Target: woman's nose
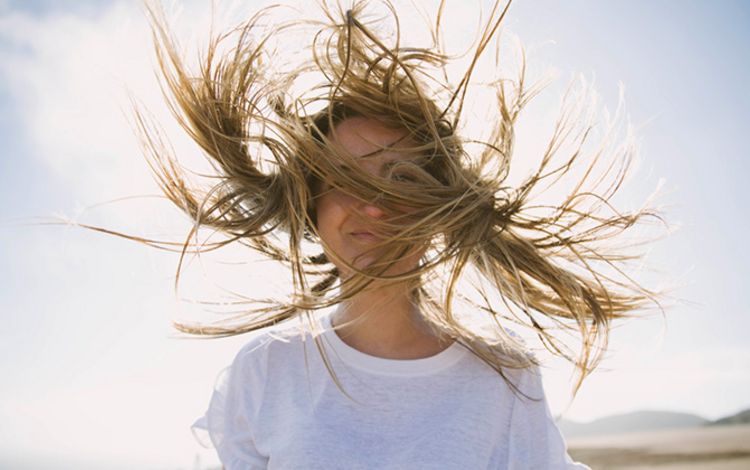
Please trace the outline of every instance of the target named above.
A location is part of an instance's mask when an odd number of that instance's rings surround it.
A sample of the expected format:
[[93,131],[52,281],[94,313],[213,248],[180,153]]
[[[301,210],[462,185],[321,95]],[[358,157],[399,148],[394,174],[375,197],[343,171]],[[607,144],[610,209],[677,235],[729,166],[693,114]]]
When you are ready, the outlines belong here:
[[367,202],[363,202],[359,210],[365,215],[371,218],[378,219],[382,218],[385,214],[385,211],[379,207],[373,204]]

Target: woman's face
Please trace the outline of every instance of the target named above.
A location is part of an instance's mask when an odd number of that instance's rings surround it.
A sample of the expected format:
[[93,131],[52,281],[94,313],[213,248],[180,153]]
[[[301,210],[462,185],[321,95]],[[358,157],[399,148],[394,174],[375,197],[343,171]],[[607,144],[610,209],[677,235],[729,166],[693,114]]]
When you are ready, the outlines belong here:
[[[391,221],[396,214],[387,212],[383,208],[355,197],[324,182],[321,186],[316,199],[317,228],[327,256],[338,268],[343,277],[347,277],[347,268],[332,253],[361,270],[377,260],[379,250],[372,250],[383,238],[375,227],[377,220]],[[335,126],[330,136],[332,144],[337,147],[338,155],[350,156],[357,165],[366,172],[374,176],[387,177],[390,166],[395,162],[411,158],[407,153],[391,150],[385,147],[402,148],[415,145],[410,139],[406,138],[407,132],[401,129],[388,128],[378,121],[362,117],[352,117],[344,120]],[[424,249],[414,249],[395,263],[386,273],[390,275],[406,272],[416,267]],[[409,208],[399,208],[400,213],[407,212]]]

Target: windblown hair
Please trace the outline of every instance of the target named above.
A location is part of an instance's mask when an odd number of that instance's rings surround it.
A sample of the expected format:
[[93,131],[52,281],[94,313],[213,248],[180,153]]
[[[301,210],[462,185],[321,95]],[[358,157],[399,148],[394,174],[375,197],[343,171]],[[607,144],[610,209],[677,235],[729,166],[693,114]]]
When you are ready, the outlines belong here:
[[[195,222],[182,250],[181,267],[185,253],[239,243],[291,268],[292,297],[251,305],[244,313],[214,324],[175,323],[178,330],[197,335],[224,336],[241,334],[296,317],[314,319],[317,311],[351,297],[375,282],[410,282],[422,315],[436,330],[460,342],[502,375],[505,368],[526,368],[538,362],[501,324],[508,322],[531,327],[548,350],[573,362],[580,372],[575,391],[602,358],[612,320],[629,316],[653,301],[658,306],[657,295],[629,277],[622,266],[634,257],[603,242],[623,240],[623,233],[647,218],[660,216],[652,209],[616,212],[610,201],[625,179],[633,148],[615,148],[606,139],[589,155],[584,150],[593,126],[567,106],[563,110],[537,167],[517,188],[506,185],[514,147],[514,127],[522,109],[542,87],[526,85],[523,69],[516,80],[499,77],[494,83],[498,119],[484,140],[466,134],[464,102],[477,61],[495,39],[510,4],[496,3],[469,56],[468,68],[456,84],[444,72],[453,59],[441,45],[442,1],[432,30],[434,43],[424,48],[401,44],[396,9],[383,0],[396,26],[395,34],[379,34],[378,21],[368,21],[369,2],[358,1],[349,9],[321,4],[327,22],[289,22],[268,28],[265,9],[237,28],[212,40],[196,74],[188,70],[158,8],[149,8],[160,67],[172,111],[215,168],[218,182],[208,190],[190,185],[184,169],[141,111],[136,116],[148,159],[165,195]],[[359,269],[341,259],[355,274],[344,279],[324,253],[309,252],[308,246],[320,246],[314,204],[322,181],[395,215],[378,222],[377,229],[387,235],[377,248],[383,255],[372,265]],[[373,177],[356,165],[341,164],[350,156],[337,154],[330,132],[343,120],[356,115],[407,131],[409,144],[397,147],[411,156],[392,167],[387,177]],[[301,27],[315,28],[303,50],[309,57],[295,64],[281,66],[269,45],[275,39]],[[588,158],[586,169],[559,204],[544,206],[533,203],[533,193],[557,186],[579,161]],[[418,268],[408,273],[387,274],[388,267],[416,246],[427,248]],[[220,241],[197,246],[190,239],[202,226],[227,235]],[[459,284],[471,273],[479,277],[480,302],[459,292]],[[574,357],[560,336],[573,331],[580,340],[580,353]],[[472,317],[494,326],[491,332],[470,327]],[[457,301],[471,302],[472,309],[458,311]],[[235,41],[227,53],[218,52],[228,41]],[[313,86],[300,80],[312,76],[318,80]],[[607,170],[596,173],[603,160]],[[408,206],[407,214],[396,208]]]

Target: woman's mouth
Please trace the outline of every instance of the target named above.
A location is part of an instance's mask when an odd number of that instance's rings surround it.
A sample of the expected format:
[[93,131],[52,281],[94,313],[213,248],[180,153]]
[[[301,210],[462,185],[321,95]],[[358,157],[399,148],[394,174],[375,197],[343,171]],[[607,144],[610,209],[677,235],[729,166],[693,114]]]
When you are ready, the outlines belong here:
[[363,242],[369,243],[373,243],[377,242],[381,240],[381,238],[371,232],[362,230],[364,231],[354,231],[349,234],[356,240]]

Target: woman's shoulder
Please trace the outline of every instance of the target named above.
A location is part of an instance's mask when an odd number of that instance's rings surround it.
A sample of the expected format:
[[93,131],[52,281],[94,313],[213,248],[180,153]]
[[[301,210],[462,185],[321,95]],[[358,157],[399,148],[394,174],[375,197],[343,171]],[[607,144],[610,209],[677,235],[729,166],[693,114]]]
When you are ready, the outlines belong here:
[[236,355],[233,364],[237,367],[265,365],[270,360],[276,361],[285,359],[292,355],[297,356],[297,352],[308,342],[313,341],[319,330],[318,326],[312,326],[306,318],[300,317],[295,317],[274,325],[260,329],[252,333],[250,338],[241,348]]

